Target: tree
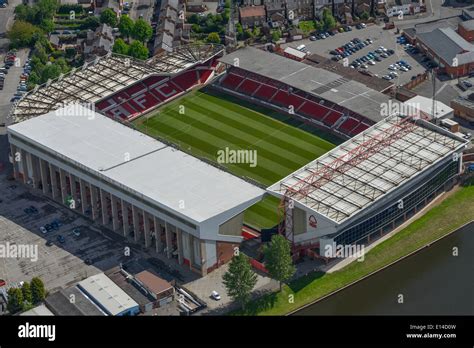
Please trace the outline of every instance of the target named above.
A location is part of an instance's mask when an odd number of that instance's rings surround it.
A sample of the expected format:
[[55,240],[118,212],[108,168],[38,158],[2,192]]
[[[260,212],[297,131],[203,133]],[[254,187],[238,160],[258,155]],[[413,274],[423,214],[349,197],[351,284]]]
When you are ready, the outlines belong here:
[[323,10],[323,21],[325,29],[328,30],[334,29],[336,25],[337,24],[335,19],[330,12],[330,10],[326,8],[326,9]]
[[116,39],[114,44],[113,47],[113,52],[124,55],[128,55],[129,49],[129,45],[126,44],[123,39],[119,38],[117,39]]
[[20,20],[16,20],[10,30],[7,34],[7,36],[10,40],[13,47],[20,47],[31,46],[34,41],[34,34],[42,31],[35,26],[30,23]]
[[119,25],[118,27],[120,32],[122,36],[128,39],[132,34],[134,27],[134,21],[127,15],[122,15],[120,19]]
[[132,37],[137,40],[141,41],[143,43],[147,42],[152,36],[153,32],[151,25],[142,19],[137,19],[139,20],[136,20],[133,28]]
[[216,32],[212,32],[208,34],[206,41],[209,43],[213,43],[217,44],[221,42],[220,37],[218,33]]
[[234,300],[240,303],[243,309],[250,299],[250,295],[257,281],[257,277],[250,264],[248,257],[242,253],[239,252],[236,256],[234,256],[229,264],[229,269],[223,276],[223,282],[226,288],[228,295]]
[[296,270],[291,257],[291,253],[289,241],[281,235],[277,234],[272,237],[270,245],[264,248],[265,260],[265,264],[270,276],[280,282],[280,292],[282,287],[282,283],[292,277]]
[[23,297],[24,302],[27,302],[31,304],[33,302],[32,297],[31,287],[29,282],[24,282],[24,283],[21,289]]
[[239,23],[237,23],[236,26],[237,38],[239,39],[243,39],[244,35],[244,31],[242,25]]
[[100,18],[100,22],[104,24],[106,24],[112,27],[116,27],[117,23],[118,22],[116,13],[111,8],[107,8],[101,13]]
[[17,312],[22,310],[24,305],[23,293],[22,293],[21,289],[17,288],[10,288],[8,291],[8,299],[7,308],[10,313],[13,314]]
[[360,14],[360,18],[364,20],[368,20],[370,16],[370,15],[367,11],[363,11],[361,15]]
[[324,29],[324,24],[320,21],[315,20],[314,24],[315,28],[316,31],[320,31]]
[[31,281],[31,288],[33,304],[36,304],[44,300],[46,293],[43,282],[40,278],[36,277],[33,277]]
[[53,31],[55,26],[53,20],[49,19],[43,19],[39,26],[44,32],[49,33]]
[[130,44],[129,48],[128,53],[131,57],[137,58],[143,60],[147,59],[149,55],[149,51],[147,47],[139,41],[134,41]]
[[36,3],[35,7],[37,11],[35,18],[37,24],[41,23],[43,20],[48,19],[52,19],[57,10],[59,6],[58,1],[56,0],[40,0]]
[[81,27],[82,30],[86,30],[88,29],[95,30],[100,24],[100,19],[95,16],[90,16],[86,18],[82,24]]
[[272,41],[274,42],[278,42],[276,41],[280,40],[281,36],[281,31],[279,30],[274,30],[272,33]]

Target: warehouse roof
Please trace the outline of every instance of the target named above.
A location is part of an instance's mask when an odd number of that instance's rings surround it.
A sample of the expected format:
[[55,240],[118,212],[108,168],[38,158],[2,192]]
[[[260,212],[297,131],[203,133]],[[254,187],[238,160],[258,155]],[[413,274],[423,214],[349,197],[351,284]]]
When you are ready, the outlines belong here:
[[[451,66],[461,65],[474,62],[474,45],[468,42],[458,34],[451,28],[438,28],[432,31],[421,33],[417,33],[417,39],[421,41],[421,43],[427,46],[438,56]],[[455,60],[456,57],[457,63]]]
[[103,273],[98,274],[90,277],[78,283],[80,289],[86,292],[87,295],[92,297],[93,300],[104,309],[106,310],[108,314],[114,316],[139,306],[128,294],[127,294]]
[[271,53],[251,47],[246,47],[220,58],[220,61],[230,65],[235,65],[235,59],[238,59],[239,68],[280,81],[292,87],[302,90],[320,97],[358,113],[376,122],[380,121],[382,117],[380,113],[382,104],[387,103],[390,98],[386,95],[370,88],[359,82],[348,79],[338,74],[284,57],[280,55]]
[[465,146],[465,142],[421,119],[414,123],[410,121],[400,122],[401,118],[396,116],[387,118],[291,174],[267,189],[271,193],[277,196],[285,195],[289,198],[315,211],[338,224],[354,216],[384,197],[389,193],[425,171],[454,151]]
[[253,204],[264,194],[263,190],[239,178],[111,119],[78,105],[72,105],[8,127],[10,133],[35,144],[61,158],[67,163],[75,165],[144,199],[193,223],[199,223],[240,205]]

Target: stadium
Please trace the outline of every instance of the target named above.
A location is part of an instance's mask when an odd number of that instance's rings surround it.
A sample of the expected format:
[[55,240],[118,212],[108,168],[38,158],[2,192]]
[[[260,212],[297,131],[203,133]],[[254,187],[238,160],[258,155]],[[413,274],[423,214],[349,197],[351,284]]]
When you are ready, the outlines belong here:
[[[425,120],[396,115],[381,117],[380,106],[392,101],[389,96],[332,72],[250,47],[226,55],[219,45],[189,45],[156,56],[144,62],[113,54],[105,56],[29,92],[12,109],[8,131],[15,177],[113,230],[204,275],[229,260],[235,247],[245,240],[260,243],[268,239],[268,233],[282,233],[292,242],[294,257],[318,252],[328,243],[348,244],[368,241],[375,235],[391,230],[451,185],[462,170],[461,153],[465,147],[465,141]],[[217,152],[228,149],[257,151],[259,164],[251,166],[247,163],[219,163]]]

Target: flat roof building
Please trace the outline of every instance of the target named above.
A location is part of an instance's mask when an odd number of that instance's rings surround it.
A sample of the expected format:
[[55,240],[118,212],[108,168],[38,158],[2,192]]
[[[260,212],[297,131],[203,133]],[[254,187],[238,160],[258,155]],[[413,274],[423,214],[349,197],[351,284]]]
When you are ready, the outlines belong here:
[[78,105],[71,105],[8,127],[9,139],[13,155],[20,152],[25,161],[15,162],[15,175],[47,195],[64,203],[74,200],[76,209],[98,221],[120,234],[166,254],[168,258],[176,257],[180,264],[184,263],[202,275],[217,265],[219,252],[217,242],[231,244],[240,242],[244,210],[261,199],[265,191],[237,177],[100,114]]
[[139,305],[126,293],[103,273],[101,273],[90,277],[78,283],[78,288],[108,315],[114,316],[135,315],[139,313]]

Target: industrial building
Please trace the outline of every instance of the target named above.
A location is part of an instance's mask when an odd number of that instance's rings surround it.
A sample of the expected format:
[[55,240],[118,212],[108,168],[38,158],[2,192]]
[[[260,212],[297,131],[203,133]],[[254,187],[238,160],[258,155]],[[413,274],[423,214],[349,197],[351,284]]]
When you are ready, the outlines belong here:
[[90,277],[78,283],[77,286],[84,294],[87,297],[105,313],[110,316],[126,316],[137,315],[139,312],[139,305],[134,300],[103,273],[98,274]]
[[392,230],[412,216],[440,193],[450,188],[462,168],[462,152],[466,145],[466,141],[439,127],[425,120],[392,116],[383,120],[269,187],[266,191],[282,200],[283,230],[289,240],[293,242],[294,247],[318,249],[322,251],[326,244],[344,245],[369,242],[371,238]]
[[133,238],[135,242],[173,259],[203,276],[230,259],[234,248],[242,239],[243,212],[261,199],[265,191],[245,181],[116,121],[79,105],[73,105],[12,125],[7,128],[15,177],[52,198],[87,216],[125,237]]

